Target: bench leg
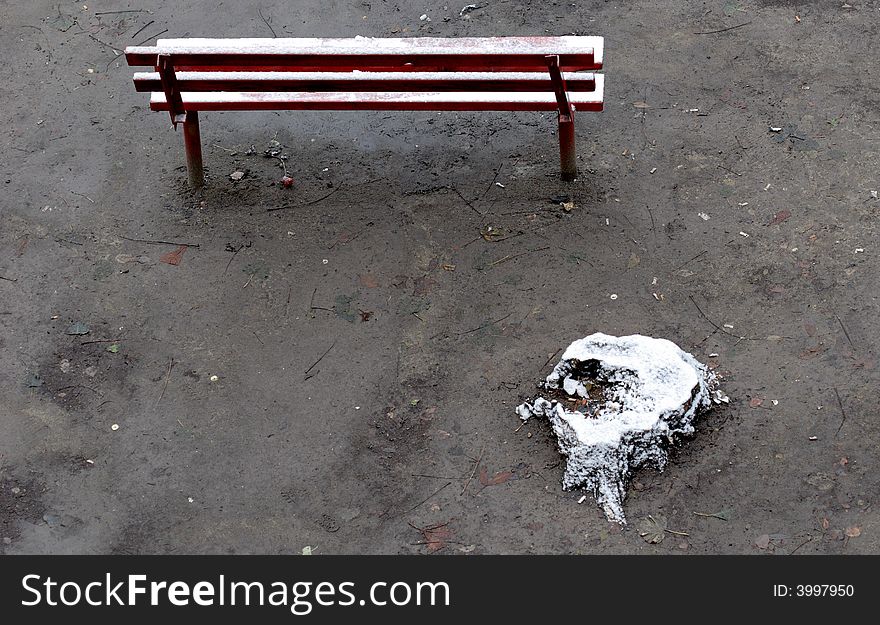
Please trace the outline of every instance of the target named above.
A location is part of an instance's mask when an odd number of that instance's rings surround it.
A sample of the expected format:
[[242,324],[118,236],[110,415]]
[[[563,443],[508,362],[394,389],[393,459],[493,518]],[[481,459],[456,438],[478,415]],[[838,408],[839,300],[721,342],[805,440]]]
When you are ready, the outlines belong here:
[[199,121],[197,111],[187,111],[183,125],[183,130],[188,173],[190,185],[195,188],[201,188],[204,184],[204,175],[202,157]]
[[576,148],[573,115],[560,114],[558,119],[561,169],[561,176],[563,181],[571,181],[577,178]]

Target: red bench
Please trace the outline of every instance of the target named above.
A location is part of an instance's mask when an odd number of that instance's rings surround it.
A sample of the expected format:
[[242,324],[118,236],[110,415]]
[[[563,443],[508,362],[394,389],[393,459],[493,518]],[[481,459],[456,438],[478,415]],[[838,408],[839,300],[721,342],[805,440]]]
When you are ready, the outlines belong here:
[[198,111],[283,110],[558,111],[562,179],[571,180],[577,176],[573,111],[601,111],[603,107],[603,75],[591,73],[602,68],[603,39],[599,37],[565,36],[561,37],[420,38],[375,38],[325,39],[303,38],[251,39],[160,39],[154,47],[128,47],[124,53],[130,66],[152,66],[156,71],[134,73],[136,91],[151,93],[150,109],[169,112],[174,126],[182,122],[190,182],[197,187],[204,183]]

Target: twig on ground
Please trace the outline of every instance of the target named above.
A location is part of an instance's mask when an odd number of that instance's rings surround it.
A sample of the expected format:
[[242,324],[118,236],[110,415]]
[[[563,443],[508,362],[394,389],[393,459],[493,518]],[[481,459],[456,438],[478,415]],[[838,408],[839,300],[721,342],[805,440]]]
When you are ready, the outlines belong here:
[[82,197],[86,199],[93,204],[95,204],[95,201],[87,195],[73,191],[71,190],[70,192],[75,195]]
[[445,187],[451,190],[470,208],[476,213],[481,216],[484,214],[476,208],[468,199],[464,197],[464,195],[459,192],[458,189],[452,186]]
[[837,387],[834,387],[835,396],[839,406],[841,413],[842,418],[839,426],[835,434],[836,438],[846,422],[847,416]]
[[6,276],[0,275],[0,280],[2,280],[12,282],[16,282],[19,280],[16,278],[11,278]]
[[120,338],[115,338],[113,339],[101,339],[85,341],[80,343],[81,346],[92,344],[105,343],[112,343],[119,342],[125,339]]
[[104,15],[116,14],[131,13],[141,13],[145,12],[148,13],[151,11],[144,9],[138,10],[120,10],[104,11],[96,12],[93,14],[97,16]]
[[558,348],[546,361],[539,370],[544,368],[558,355],[561,350],[562,352],[562,348]]
[[163,240],[151,240],[145,239],[131,238],[121,235],[116,235],[120,238],[128,241],[137,242],[148,244],[159,244],[166,245],[183,246],[196,248],[200,247],[199,244],[180,242],[171,241]]
[[294,205],[289,205],[274,207],[267,208],[267,212],[282,210],[293,208],[301,208],[312,205],[316,204],[328,198],[334,194],[343,187],[336,187],[330,192],[314,200],[305,203]]
[[324,357],[326,357],[336,344],[336,340],[335,340],[328,349],[308,368],[303,373],[307,375],[310,372],[322,361]]
[[440,492],[452,484],[454,482],[450,481],[433,492],[426,498],[405,512],[403,513],[405,514],[414,510],[428,501]]
[[165,381],[161,392],[158,398],[154,407],[158,407],[158,406],[166,391],[167,387],[169,383],[171,373],[174,365],[174,361],[172,356],[169,362],[168,370],[165,377]]
[[312,296],[310,300],[310,305],[309,307],[310,311],[317,310],[322,310],[331,312],[335,312],[335,308],[331,308],[316,306],[314,304],[314,298],[317,291],[317,286],[313,292]]
[[463,479],[464,476],[457,477],[453,476],[441,476],[426,474],[411,474],[412,477],[424,478],[429,479],[437,479],[456,480]]
[[131,38],[133,39],[138,35],[144,30],[155,22],[155,20],[151,20],[134,33]]
[[169,29],[165,29],[161,31],[148,38],[141,42],[135,45],[139,46],[142,45],[159,36],[169,31],[167,30]]
[[789,555],[792,555],[802,547],[813,540],[813,536],[809,536],[808,538],[799,544],[790,552],[789,551]]
[[521,257],[525,255],[550,249],[550,246],[544,246],[546,247],[537,248],[533,250],[528,250],[519,254],[509,255],[495,261],[489,264],[488,267],[493,267],[502,263]]
[[88,37],[102,45],[109,48],[115,52],[120,48],[118,47],[107,43],[96,37],[90,33],[87,33]]
[[851,338],[842,320],[839,316],[836,316],[837,319],[851,348],[855,351],[855,347]]
[[463,496],[467,490],[477,471],[481,462],[483,455],[484,448],[481,448],[479,456],[476,460],[472,471],[459,496]]
[[258,13],[262,20],[264,22],[271,32],[273,36],[273,38],[277,38],[277,35],[270,23],[263,14],[261,8],[258,8]]
[[513,313],[511,312],[504,316],[495,320],[493,320],[478,327],[462,332],[456,334],[456,336],[463,336],[480,330],[490,326],[498,323],[510,317]]
[[230,267],[232,262],[240,251],[245,248],[249,244],[242,244],[236,249],[235,249],[225,268],[224,273],[225,275]]
[[704,35],[721,33],[740,28],[748,25],[752,23],[752,21],[748,21],[737,25],[717,30],[698,32],[693,33],[699,35]]
[[682,268],[686,265],[690,263],[704,255],[708,253],[708,250],[704,250],[698,254],[687,261],[686,261],[671,271],[673,271],[673,272],[677,271]]
[[700,307],[693,296],[691,295],[688,296],[702,317],[714,327],[718,331],[729,336],[743,340],[747,338],[747,337],[740,336],[730,332],[718,325],[707,316]]

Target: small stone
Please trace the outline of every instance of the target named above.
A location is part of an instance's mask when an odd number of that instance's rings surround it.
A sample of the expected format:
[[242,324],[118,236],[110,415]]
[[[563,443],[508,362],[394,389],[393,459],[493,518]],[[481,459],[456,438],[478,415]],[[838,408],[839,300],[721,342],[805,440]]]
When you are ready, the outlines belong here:
[[50,513],[45,513],[42,518],[43,520],[50,528],[55,527],[61,524],[61,517]]
[[12,539],[9,537],[3,537],[3,539],[2,540],[4,545],[9,545],[12,543]]
[[241,171],[236,171],[232,173],[229,175],[230,179],[234,181],[238,181],[242,180],[245,175],[245,172]]
[[92,366],[87,367],[84,372],[86,376],[93,378],[97,375],[98,371],[96,366],[92,365]]
[[71,368],[71,364],[69,360],[70,359],[64,359],[60,362],[59,367],[63,373],[67,373],[69,372]]
[[212,382],[217,382],[219,379],[220,378],[216,375],[211,375],[209,379],[211,383]]
[[81,322],[76,322],[71,324],[68,328],[66,332],[69,335],[85,335],[90,332],[90,328],[85,323]]
[[120,426],[119,425],[114,423],[114,424],[111,425],[111,430],[114,431],[118,431]]

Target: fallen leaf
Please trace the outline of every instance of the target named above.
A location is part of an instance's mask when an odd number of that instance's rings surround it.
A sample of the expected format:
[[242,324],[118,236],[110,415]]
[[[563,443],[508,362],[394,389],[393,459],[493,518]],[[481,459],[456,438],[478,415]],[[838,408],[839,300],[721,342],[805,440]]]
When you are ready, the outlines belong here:
[[502,237],[506,234],[505,230],[496,226],[488,225],[481,229],[480,233],[483,238],[488,241],[496,240]]
[[361,285],[367,288],[377,288],[379,285],[379,280],[372,274],[368,273],[359,275],[359,281]]
[[442,523],[420,528],[415,528],[423,535],[425,543],[429,552],[434,552],[446,547],[448,541],[452,536],[452,532],[448,527],[448,523]]
[[640,258],[636,253],[632,253],[629,259],[627,266],[630,269],[634,268],[640,264]]
[[752,398],[749,402],[749,407],[754,408],[760,407],[763,403],[763,399],[755,397],[756,398]]
[[821,526],[823,530],[827,530],[830,526],[830,522],[827,518],[823,517],[821,521]]
[[869,357],[861,357],[859,358],[855,358],[853,364],[852,362],[852,367],[855,368],[874,369],[874,360]]
[[413,280],[414,281],[413,296],[424,297],[436,286],[437,282],[430,277],[426,275]]
[[844,533],[847,537],[851,538],[855,538],[861,535],[861,530],[858,526],[853,526],[846,529]]
[[639,109],[646,109],[651,107],[645,102],[639,101],[638,101],[633,103],[633,107]]
[[667,521],[665,517],[661,515],[649,515],[640,521],[639,530],[639,536],[643,538],[648,544],[657,544],[663,541],[667,527]]
[[355,314],[352,308],[352,297],[342,294],[338,294],[335,299],[334,310],[336,316],[345,320],[351,323],[355,322]]
[[118,353],[119,349],[119,345],[114,343],[115,344],[112,344],[107,347],[107,351],[111,353]]
[[764,534],[757,537],[755,544],[758,548],[763,550],[768,548],[770,543],[770,538],[768,534]]
[[776,225],[782,223],[791,217],[791,211],[784,209],[777,212],[774,217],[767,225],[769,226]]
[[361,322],[367,322],[370,320],[374,313],[370,311],[359,310],[360,318],[361,318]]
[[479,479],[481,484],[484,486],[492,486],[504,483],[508,481],[513,476],[513,472],[507,470],[498,472],[491,478],[489,478],[485,467],[481,467]]
[[808,336],[813,337],[817,334],[817,327],[815,323],[810,321],[805,321],[803,325],[805,331]]
[[169,252],[159,258],[160,262],[176,266],[180,264],[182,256],[187,249],[187,245],[181,245],[175,251]]
[[720,520],[729,521],[731,516],[732,511],[729,509],[724,509],[714,513],[703,513],[695,512],[694,514],[697,516],[707,517],[712,518],[716,518]]

